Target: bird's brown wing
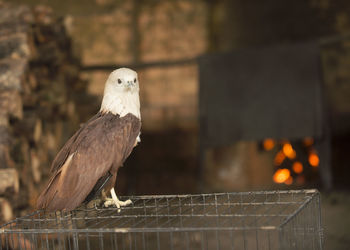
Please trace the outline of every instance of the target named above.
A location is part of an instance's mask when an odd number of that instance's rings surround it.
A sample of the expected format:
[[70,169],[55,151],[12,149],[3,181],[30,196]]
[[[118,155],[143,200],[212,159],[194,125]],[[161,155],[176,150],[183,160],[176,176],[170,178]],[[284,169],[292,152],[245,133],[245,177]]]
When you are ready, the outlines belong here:
[[111,114],[104,114],[92,121],[84,127],[76,137],[70,147],[69,154],[64,163],[57,169],[55,171],[47,187],[37,200],[37,207],[41,209],[46,209],[50,211],[61,210],[72,210],[82,203],[93,188],[98,180],[110,170],[112,165],[116,165],[120,166],[131,152],[136,139],[139,133],[141,125],[140,120],[133,115],[129,114],[121,118]]
[[52,162],[50,172],[53,173],[60,169],[62,166],[66,161],[71,152],[72,147],[76,141],[82,131],[86,131],[88,128],[88,130],[94,127],[94,121],[97,119],[101,118],[101,113],[97,113],[97,114],[92,117],[92,118],[82,125],[78,131],[67,141],[56,156]]

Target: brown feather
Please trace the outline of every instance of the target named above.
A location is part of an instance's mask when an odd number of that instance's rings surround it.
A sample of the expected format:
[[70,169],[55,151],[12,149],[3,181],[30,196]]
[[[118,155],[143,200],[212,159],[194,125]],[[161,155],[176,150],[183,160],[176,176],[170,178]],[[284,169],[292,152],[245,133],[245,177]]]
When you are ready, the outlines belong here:
[[97,113],[84,124],[81,127],[65,144],[56,156],[52,163],[51,167],[50,172],[53,173],[59,169],[63,165],[70,154],[73,142],[74,144],[81,133],[83,131],[97,119],[101,117],[102,113]]
[[118,115],[109,114],[98,114],[91,119],[81,128],[76,133],[66,144],[58,154],[53,162],[51,169],[53,174],[46,189],[42,193],[38,199],[37,204],[38,208],[52,211],[65,209],[66,210],[71,210],[80,205],[90,193],[99,179],[105,175],[109,170],[113,177],[112,179],[115,183],[115,178],[118,169],[130,154],[133,148],[136,139],[139,134],[141,126],[140,120],[132,114],[128,114],[121,118]]

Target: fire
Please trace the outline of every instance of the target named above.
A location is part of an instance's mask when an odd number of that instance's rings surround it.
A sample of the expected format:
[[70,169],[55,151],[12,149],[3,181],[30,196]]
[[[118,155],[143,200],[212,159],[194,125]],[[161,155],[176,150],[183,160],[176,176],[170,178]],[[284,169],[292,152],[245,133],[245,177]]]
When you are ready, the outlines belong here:
[[277,166],[281,165],[285,158],[285,154],[281,151],[279,151],[276,155],[274,159],[274,164]]
[[303,169],[303,166],[301,162],[297,161],[295,163],[294,161],[292,168],[294,172],[298,174],[302,173]]
[[273,149],[273,148],[275,145],[275,141],[273,139],[269,138],[268,138],[263,141],[263,145],[264,149],[268,151],[272,149]]
[[284,183],[287,185],[291,185],[293,182],[293,178],[294,177],[290,176],[289,177]]
[[273,177],[274,182],[279,183],[283,183],[287,181],[290,176],[290,171],[287,169],[278,169],[275,173]]
[[314,141],[315,140],[311,137],[306,137],[305,139],[304,137],[303,144],[307,147],[313,145]]
[[[278,147],[278,151],[274,157],[274,165],[279,168],[273,175],[273,181],[276,183],[283,183],[287,185],[291,185],[294,184],[299,185],[303,185],[309,177],[304,175],[304,171],[308,171],[311,165],[316,172],[316,167],[318,167],[320,163],[320,157],[314,147],[314,138],[310,137],[306,137],[294,145],[290,141],[286,139],[278,140],[277,141],[270,138],[266,138],[263,142],[263,146],[265,150],[270,150],[274,147]],[[300,155],[296,153],[294,146],[298,149],[304,149],[300,151]],[[307,149],[308,155],[305,155],[305,150]],[[303,161],[307,159],[308,163]],[[305,159],[305,156],[309,157]]]
[[317,154],[316,155],[316,151],[315,153],[314,151],[310,153],[308,159],[310,165],[314,167],[318,167],[319,163],[319,158]]
[[291,144],[289,143],[285,143],[283,146],[282,150],[285,155],[286,156],[291,159],[294,159],[296,157],[296,153]]

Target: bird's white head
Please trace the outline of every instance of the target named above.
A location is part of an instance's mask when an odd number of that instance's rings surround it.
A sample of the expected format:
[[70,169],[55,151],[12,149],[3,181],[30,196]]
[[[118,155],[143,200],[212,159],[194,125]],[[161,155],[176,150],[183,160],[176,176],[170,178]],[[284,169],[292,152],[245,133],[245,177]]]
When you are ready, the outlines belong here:
[[139,91],[139,86],[138,81],[137,72],[127,68],[120,68],[118,69],[113,71],[109,76],[106,82],[105,91],[105,95],[107,91],[124,93],[129,91],[134,92]]
[[104,94],[101,107],[100,112],[106,113],[110,112],[114,114],[118,114],[122,116],[126,115],[127,113],[131,113],[140,118],[139,86],[139,82],[138,77],[136,72],[130,69],[126,68],[119,68],[111,73],[108,78],[105,85]]

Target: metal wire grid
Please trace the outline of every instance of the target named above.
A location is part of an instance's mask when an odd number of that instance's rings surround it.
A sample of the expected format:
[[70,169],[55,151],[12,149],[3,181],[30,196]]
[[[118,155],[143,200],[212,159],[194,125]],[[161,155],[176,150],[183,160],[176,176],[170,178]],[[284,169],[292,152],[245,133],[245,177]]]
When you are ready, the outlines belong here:
[[1,232],[0,249],[16,248],[21,249],[153,249],[244,249],[322,249],[322,232],[320,216],[320,198],[317,190],[300,190],[298,191],[269,191],[230,193],[189,195],[143,196],[123,197],[132,199],[133,204],[124,208],[119,212],[114,208],[80,208],[71,212],[46,213],[42,211],[38,211],[26,216],[7,223],[0,228]]

